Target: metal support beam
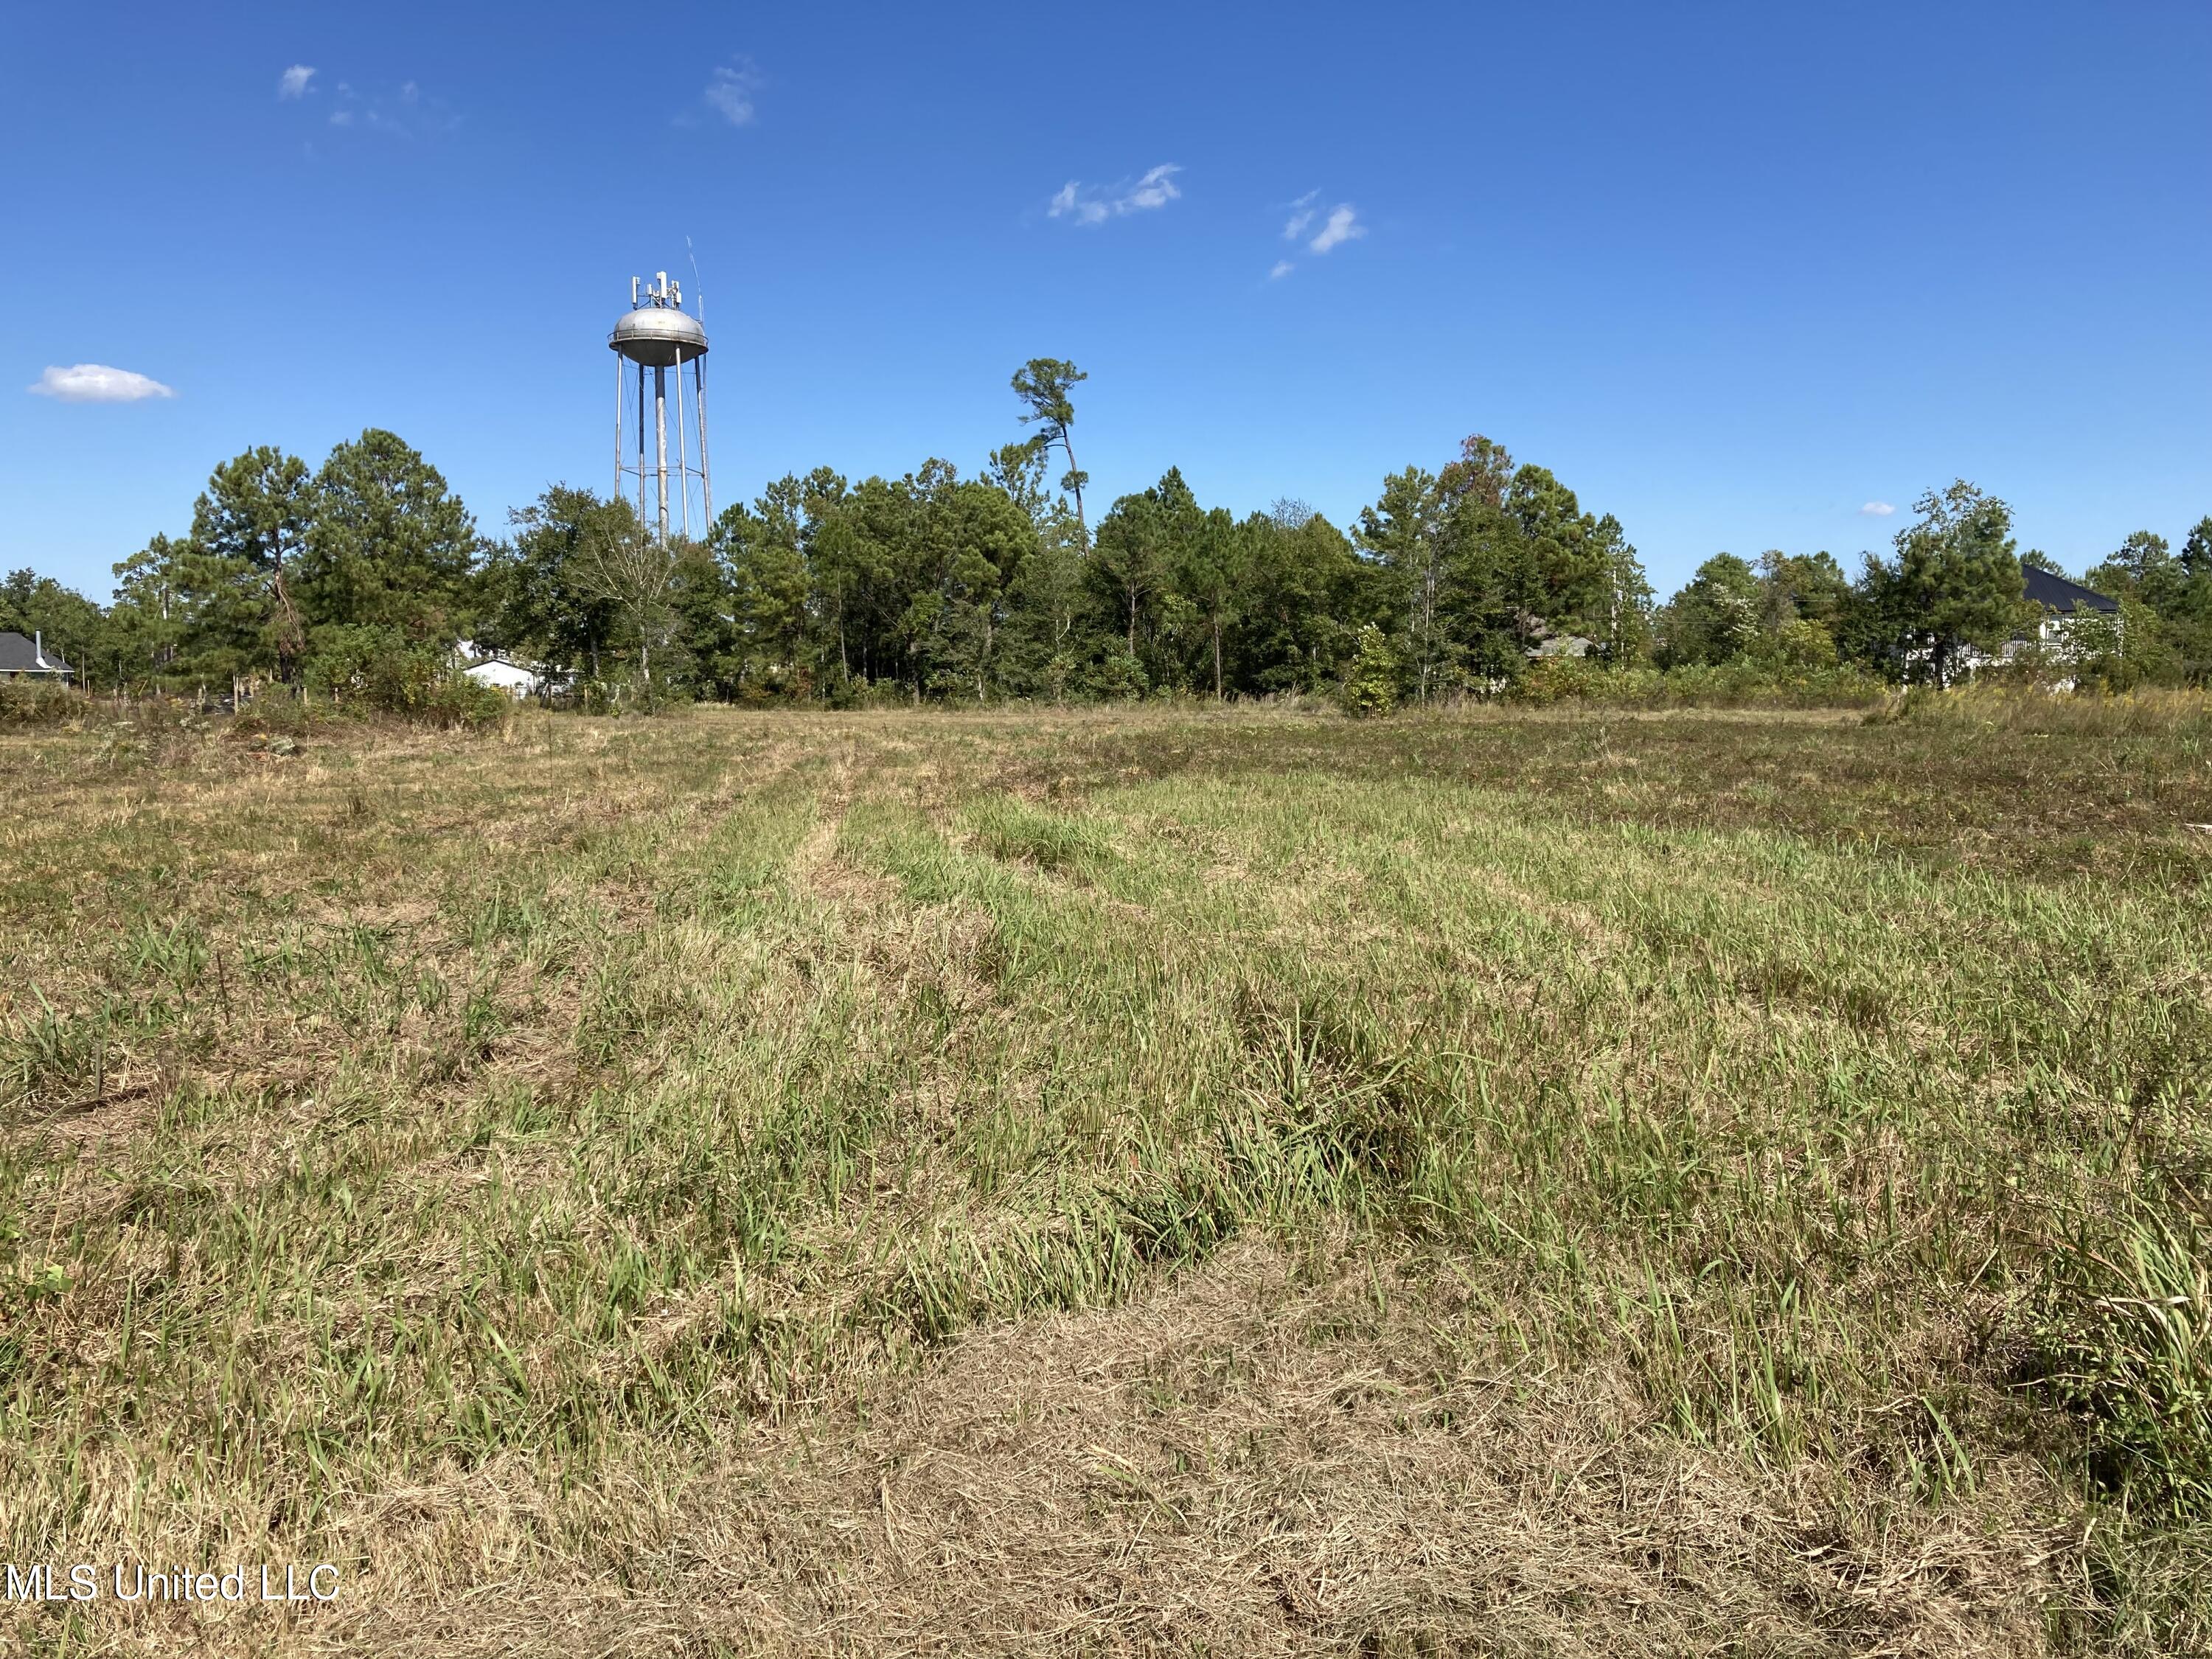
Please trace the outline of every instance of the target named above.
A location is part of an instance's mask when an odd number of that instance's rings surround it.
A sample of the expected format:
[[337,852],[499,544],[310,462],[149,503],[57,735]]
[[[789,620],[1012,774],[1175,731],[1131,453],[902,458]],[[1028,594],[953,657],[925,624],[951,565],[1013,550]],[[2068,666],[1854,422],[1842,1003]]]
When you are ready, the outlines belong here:
[[656,441],[658,538],[665,544],[668,536],[670,517],[667,500],[665,369],[654,368]]
[[689,480],[690,473],[688,463],[688,447],[684,416],[682,386],[682,363],[679,359],[675,377],[677,427],[678,437],[678,466],[679,514],[682,532],[687,541],[690,537],[689,514]]
[[695,402],[701,453],[701,469],[702,502],[708,529],[711,532],[714,522],[711,503],[711,472],[708,458],[707,421],[703,379],[703,354],[693,360],[695,376]]

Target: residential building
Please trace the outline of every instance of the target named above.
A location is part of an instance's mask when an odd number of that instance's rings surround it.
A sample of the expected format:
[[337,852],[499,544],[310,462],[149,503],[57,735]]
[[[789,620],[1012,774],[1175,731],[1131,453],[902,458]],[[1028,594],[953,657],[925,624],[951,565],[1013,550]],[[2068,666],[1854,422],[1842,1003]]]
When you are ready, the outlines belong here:
[[0,680],[39,680],[64,684],[75,671],[57,649],[45,646],[41,631],[27,636],[15,631],[0,631]]

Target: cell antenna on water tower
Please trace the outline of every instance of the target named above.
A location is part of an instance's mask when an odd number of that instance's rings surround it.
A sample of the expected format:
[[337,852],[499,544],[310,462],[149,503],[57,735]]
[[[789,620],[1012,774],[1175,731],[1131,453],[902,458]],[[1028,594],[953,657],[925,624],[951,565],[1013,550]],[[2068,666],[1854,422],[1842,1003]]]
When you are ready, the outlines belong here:
[[[665,543],[674,518],[683,535],[690,536],[691,481],[697,480],[702,533],[712,525],[710,472],[708,469],[703,371],[708,341],[699,316],[685,313],[681,287],[661,270],[649,286],[633,276],[630,310],[620,318],[608,340],[617,358],[616,495],[627,499],[629,478],[635,477],[639,520]],[[696,467],[691,465],[684,407],[683,367],[691,364],[698,450]],[[671,494],[667,392],[671,368],[675,369],[676,424],[675,490]],[[636,422],[634,447],[628,435],[629,370],[636,372]],[[647,370],[651,374],[653,455],[647,460]],[[695,294],[695,311],[704,308]]]

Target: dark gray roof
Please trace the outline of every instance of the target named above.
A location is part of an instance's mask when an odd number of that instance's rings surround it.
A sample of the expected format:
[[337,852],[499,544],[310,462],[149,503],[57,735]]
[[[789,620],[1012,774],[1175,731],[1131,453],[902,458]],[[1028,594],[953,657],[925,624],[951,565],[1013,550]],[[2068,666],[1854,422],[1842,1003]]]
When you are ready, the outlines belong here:
[[2023,565],[2027,598],[2045,608],[2063,612],[2084,610],[2110,613],[2119,610],[2116,600],[2036,565]]
[[0,673],[52,671],[63,673],[74,672],[51,642],[44,645],[42,656],[33,638],[15,631],[0,631]]

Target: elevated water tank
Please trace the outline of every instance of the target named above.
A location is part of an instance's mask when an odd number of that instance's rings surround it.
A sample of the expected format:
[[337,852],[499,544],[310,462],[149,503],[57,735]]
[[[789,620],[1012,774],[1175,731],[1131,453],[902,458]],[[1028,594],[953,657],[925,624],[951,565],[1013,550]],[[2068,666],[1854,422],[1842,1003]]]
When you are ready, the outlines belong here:
[[653,368],[676,367],[707,354],[708,339],[698,320],[671,305],[647,305],[631,310],[620,318],[609,338],[610,348],[634,363]]

